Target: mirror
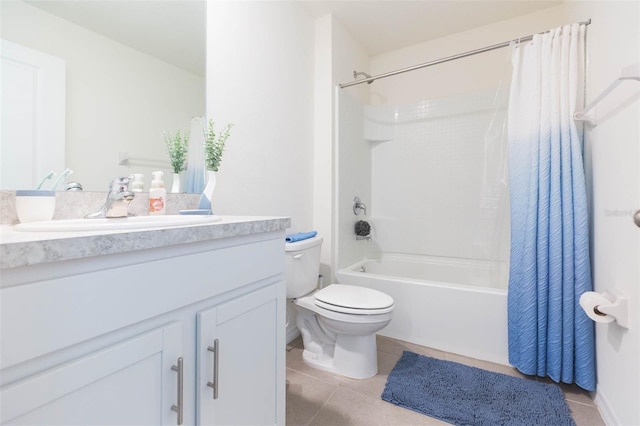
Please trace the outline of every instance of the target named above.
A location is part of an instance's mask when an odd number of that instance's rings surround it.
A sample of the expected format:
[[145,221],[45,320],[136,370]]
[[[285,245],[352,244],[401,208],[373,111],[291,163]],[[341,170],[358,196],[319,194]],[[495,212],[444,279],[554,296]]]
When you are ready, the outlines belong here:
[[[69,167],[74,173],[66,180],[80,182],[85,191],[106,191],[113,177],[139,173],[144,174],[145,189],[149,190],[152,170],[162,170],[165,174],[165,186],[170,189],[172,172],[162,132],[189,130],[191,117],[204,116],[205,108],[206,4],[205,0],[139,1],[75,1],[16,0],[1,2],[1,38],[18,46],[62,60],[65,90],[60,91],[64,104],[64,125],[60,125],[64,149],[64,164],[56,167]],[[10,143],[12,147],[26,147],[30,141],[19,138],[5,138],[5,122],[3,117],[3,164],[7,161],[15,162],[19,155],[7,155],[4,145]],[[29,189],[49,171],[34,171],[31,182],[8,185],[8,178],[0,182],[0,189]],[[20,133],[38,133],[28,129],[30,124],[13,120]],[[44,143],[52,146],[45,133]],[[47,189],[52,185],[50,181],[42,187]],[[52,113],[44,117],[51,121]],[[43,161],[33,157],[34,162]],[[15,167],[24,170],[26,166]]]

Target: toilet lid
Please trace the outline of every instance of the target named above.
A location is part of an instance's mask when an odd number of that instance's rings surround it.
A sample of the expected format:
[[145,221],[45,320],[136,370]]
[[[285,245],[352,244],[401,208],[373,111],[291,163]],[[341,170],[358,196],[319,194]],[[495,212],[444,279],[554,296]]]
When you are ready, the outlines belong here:
[[383,310],[387,312],[393,307],[393,298],[383,292],[363,287],[338,284],[333,284],[319,291],[314,294],[317,305],[330,309],[342,311],[348,310],[352,313],[359,313],[368,314],[381,312],[370,312],[375,311]]

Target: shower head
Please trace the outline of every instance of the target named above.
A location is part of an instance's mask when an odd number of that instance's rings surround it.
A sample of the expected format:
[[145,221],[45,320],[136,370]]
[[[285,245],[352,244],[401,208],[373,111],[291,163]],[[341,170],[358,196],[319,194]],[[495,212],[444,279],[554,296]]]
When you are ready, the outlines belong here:
[[[368,74],[364,72],[358,72],[354,70],[353,75],[355,80],[356,78],[357,80],[358,76],[363,76],[366,78],[371,78],[371,75]],[[368,81],[367,84],[371,84],[374,80],[370,80],[372,81]]]

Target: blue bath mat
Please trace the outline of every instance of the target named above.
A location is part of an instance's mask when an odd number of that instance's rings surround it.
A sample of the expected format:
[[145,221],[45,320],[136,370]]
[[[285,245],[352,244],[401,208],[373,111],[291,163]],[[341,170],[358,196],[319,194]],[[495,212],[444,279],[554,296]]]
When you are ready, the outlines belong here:
[[382,395],[383,400],[408,409],[457,425],[518,425],[568,425],[575,426],[561,389],[557,386],[491,372],[453,362],[436,359],[405,351],[390,374]]

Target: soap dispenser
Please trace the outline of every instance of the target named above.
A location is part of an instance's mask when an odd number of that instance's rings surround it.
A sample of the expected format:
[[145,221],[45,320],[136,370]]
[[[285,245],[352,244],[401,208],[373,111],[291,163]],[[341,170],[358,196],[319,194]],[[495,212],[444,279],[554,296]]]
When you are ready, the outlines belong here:
[[155,171],[152,173],[153,177],[149,194],[149,215],[160,215],[165,214],[166,200],[166,190],[162,178],[164,173],[161,171]]
[[141,174],[137,173],[132,175],[134,178],[132,185],[132,191],[135,192],[143,192],[144,190],[144,181],[143,183],[144,174]]

